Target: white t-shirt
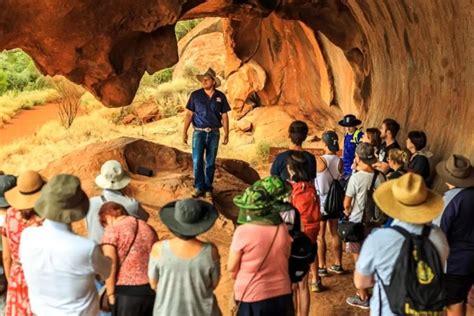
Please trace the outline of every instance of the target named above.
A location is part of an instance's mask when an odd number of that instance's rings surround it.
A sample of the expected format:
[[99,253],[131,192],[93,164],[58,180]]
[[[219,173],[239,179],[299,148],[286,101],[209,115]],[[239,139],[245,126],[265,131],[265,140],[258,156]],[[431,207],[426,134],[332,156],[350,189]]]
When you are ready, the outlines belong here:
[[19,252],[21,262],[27,284],[32,312],[39,316],[81,316],[98,315],[99,311],[98,295],[95,286],[95,276],[99,274],[103,280],[109,276],[111,268],[111,259],[103,255],[96,243],[92,241],[77,235],[70,231],[67,225],[49,220],[45,220],[42,227],[28,227],[22,233]]
[[[371,173],[364,171],[359,171],[356,173],[352,174],[349,180],[346,191],[345,195],[351,197],[352,197],[352,209],[351,213],[349,217],[349,221],[354,222],[361,222],[363,217],[363,211],[365,207],[367,198],[367,192],[369,189],[373,179],[375,173]],[[378,174],[374,187],[376,188],[380,186],[380,184],[384,182],[384,177],[380,174]]]

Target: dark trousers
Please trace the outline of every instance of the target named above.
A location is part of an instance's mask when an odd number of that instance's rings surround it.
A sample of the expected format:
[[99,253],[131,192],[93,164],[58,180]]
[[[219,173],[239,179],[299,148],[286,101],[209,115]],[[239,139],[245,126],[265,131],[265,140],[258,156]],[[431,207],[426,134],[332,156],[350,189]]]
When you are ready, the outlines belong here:
[[154,292],[149,286],[117,286],[115,292],[116,290],[115,299],[115,305],[112,306],[112,316],[153,316],[153,310],[155,298]]
[[244,302],[241,303],[238,312],[238,316],[272,316],[276,315],[283,316],[294,316],[295,312],[293,302],[293,294],[288,294],[286,295],[280,296],[260,301],[248,303]]
[[215,162],[217,155],[220,135],[218,130],[212,131],[208,133],[204,131],[199,131],[195,130],[193,133],[192,148],[192,153],[194,177],[194,187],[198,190],[204,192],[212,192],[215,168]]

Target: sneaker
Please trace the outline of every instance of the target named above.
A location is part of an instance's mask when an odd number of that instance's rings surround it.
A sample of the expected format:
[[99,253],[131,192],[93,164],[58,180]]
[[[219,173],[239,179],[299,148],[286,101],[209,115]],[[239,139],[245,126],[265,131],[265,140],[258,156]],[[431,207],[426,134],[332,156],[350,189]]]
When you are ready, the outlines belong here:
[[328,276],[328,272],[326,268],[318,268],[318,276],[323,277],[324,277]]
[[203,195],[203,191],[197,189],[196,188],[192,194],[192,197],[195,198],[201,197]]
[[207,191],[206,193],[205,191],[204,197],[210,199],[212,199],[212,192]]
[[342,268],[342,265],[333,265],[327,269],[329,270],[329,271],[334,273],[337,274],[342,274],[346,271]]
[[352,306],[361,308],[362,309],[366,310],[370,309],[369,300],[370,299],[363,300],[357,295],[356,295],[346,299],[346,303]]
[[310,290],[313,292],[317,292],[317,293],[321,292],[326,289],[325,288],[322,284],[321,279],[319,279],[315,282],[311,282],[310,286]]

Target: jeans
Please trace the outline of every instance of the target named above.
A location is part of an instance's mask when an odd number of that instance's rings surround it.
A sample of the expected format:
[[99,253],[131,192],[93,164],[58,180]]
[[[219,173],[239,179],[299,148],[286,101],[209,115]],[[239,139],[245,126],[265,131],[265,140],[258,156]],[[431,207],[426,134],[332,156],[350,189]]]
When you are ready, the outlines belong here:
[[[193,167],[194,175],[194,188],[203,192],[212,192],[213,186],[212,186],[214,177],[215,167],[215,163],[219,142],[220,135],[218,130],[209,132],[195,130],[193,133],[192,148]],[[205,159],[205,166],[204,163],[204,157]]]

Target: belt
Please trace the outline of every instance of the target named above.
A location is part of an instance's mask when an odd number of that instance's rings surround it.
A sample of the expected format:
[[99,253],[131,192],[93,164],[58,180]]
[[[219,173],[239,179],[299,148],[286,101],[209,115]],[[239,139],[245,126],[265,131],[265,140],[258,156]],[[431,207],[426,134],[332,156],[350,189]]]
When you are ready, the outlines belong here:
[[211,127],[204,128],[200,128],[194,127],[194,130],[201,131],[205,131],[203,132],[209,133],[213,131],[219,131],[219,128],[209,128]]

